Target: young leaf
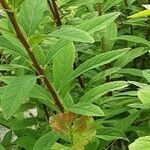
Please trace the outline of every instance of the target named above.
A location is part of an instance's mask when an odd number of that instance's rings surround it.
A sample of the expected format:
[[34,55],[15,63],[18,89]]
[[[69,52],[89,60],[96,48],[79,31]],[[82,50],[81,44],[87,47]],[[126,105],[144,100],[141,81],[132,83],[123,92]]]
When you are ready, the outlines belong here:
[[50,36],[62,38],[67,39],[73,41],[81,42],[94,43],[94,39],[86,32],[82,30],[72,26],[62,26],[61,28],[57,30],[52,32],[51,34],[50,32]]
[[131,18],[142,17],[149,16],[150,14],[150,10],[143,10],[145,11],[141,11],[130,16],[127,18]]
[[21,10],[19,16],[19,21],[21,25],[24,29],[25,30],[27,35],[29,36],[33,34],[38,27],[42,19],[43,13],[46,7],[45,2],[46,1],[40,0],[25,0],[22,4],[20,10]]
[[59,138],[59,135],[52,131],[50,132],[45,134],[38,139],[35,144],[33,148],[33,150],[50,150],[50,149],[55,143]]
[[80,103],[73,105],[70,109],[69,107],[68,111],[73,112],[77,114],[79,114],[87,116],[103,116],[104,114],[102,110],[97,106],[91,103],[85,102],[78,102]]
[[7,85],[3,94],[1,103],[2,107],[2,111],[5,118],[8,119],[17,111],[19,107],[23,102],[26,97],[30,95],[29,94],[33,87],[36,81],[36,78],[33,76],[20,76],[15,78]]
[[149,150],[150,146],[150,136],[143,136],[145,137],[141,137],[137,139],[132,143],[129,145],[129,150]]
[[81,97],[80,101],[85,102],[93,102],[108,92],[111,91],[119,90],[124,88],[128,86],[128,84],[126,82],[122,81],[116,81],[107,83],[104,84],[94,88],[89,91],[84,95]]

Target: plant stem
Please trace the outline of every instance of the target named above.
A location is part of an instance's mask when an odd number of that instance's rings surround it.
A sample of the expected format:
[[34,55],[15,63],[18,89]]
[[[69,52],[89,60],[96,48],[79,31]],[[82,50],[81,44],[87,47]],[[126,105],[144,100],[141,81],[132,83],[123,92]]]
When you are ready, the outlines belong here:
[[61,19],[59,14],[58,7],[55,0],[47,0],[48,5],[52,13],[55,20],[55,22],[58,28],[59,27],[62,25]]
[[[61,18],[59,14],[58,7],[55,1],[56,0],[47,0],[48,5],[50,10],[52,13],[55,20],[55,22],[58,28],[59,27],[63,24],[62,23]],[[84,82],[84,81],[81,76],[78,76],[77,78],[81,88],[84,88],[85,87]],[[77,67],[77,66],[75,62],[74,61],[73,68],[76,69]]]
[[5,10],[11,22],[16,33],[17,37],[20,41],[26,50],[28,54],[33,66],[37,72],[39,74],[37,75],[42,75],[42,77],[43,81],[46,86],[48,90],[51,94],[53,98],[53,99],[55,102],[56,106],[58,106],[61,112],[64,112],[64,108],[55,90],[51,84],[48,79],[45,75],[44,70],[38,63],[34,55],[31,47],[25,37],[20,29],[19,25],[18,24],[15,16],[10,7],[6,1],[7,0],[1,0],[1,2],[0,2],[2,6]]

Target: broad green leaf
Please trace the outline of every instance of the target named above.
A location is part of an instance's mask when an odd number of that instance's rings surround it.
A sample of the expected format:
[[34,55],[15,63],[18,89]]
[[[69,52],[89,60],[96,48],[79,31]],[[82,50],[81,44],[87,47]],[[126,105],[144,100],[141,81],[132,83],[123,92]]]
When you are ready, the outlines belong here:
[[25,51],[25,50],[21,44],[20,44],[18,40],[13,37],[7,35],[7,37],[5,34],[4,36],[0,36],[0,47],[5,49],[6,50],[12,52],[10,53],[15,53],[21,56],[26,58],[27,57]]
[[128,86],[128,84],[126,82],[122,81],[115,81],[113,82],[106,83],[104,84],[99,86],[92,89],[91,90],[86,92],[86,94],[81,97],[80,101],[89,102],[93,102],[105,94],[110,91],[120,90]]
[[116,68],[112,68],[102,71],[92,78],[89,83],[90,84],[100,80],[105,80],[103,79],[107,76],[109,76],[117,72],[122,68],[119,67],[114,67]]
[[122,40],[129,41],[142,44],[149,46],[150,46],[150,42],[147,40],[141,37],[139,37],[132,35],[123,35],[121,36],[120,36],[116,39]]
[[46,64],[48,64],[51,59],[58,53],[64,49],[67,45],[71,43],[71,41],[64,39],[59,39],[59,40],[55,42],[49,50],[46,57]]
[[82,23],[79,25],[78,26],[78,27],[87,32],[91,34],[97,31],[104,29],[116,19],[120,14],[121,13],[116,12],[115,13],[111,13],[104,15],[96,17],[91,18],[93,19],[86,20]]
[[36,139],[32,137],[28,136],[22,136],[24,137],[19,137],[16,141],[17,145],[21,147],[26,149],[27,150],[32,150],[34,145],[36,141]]
[[[73,64],[75,60],[75,48],[73,43],[70,43],[67,45],[57,54],[55,56],[53,59],[53,71],[54,85],[56,90],[59,90],[62,86],[63,84],[64,86],[65,79],[69,77],[73,72]],[[65,94],[67,91],[69,87],[68,85],[67,87],[63,87],[63,92],[64,90],[63,94]]]
[[94,43],[94,39],[86,32],[82,30],[72,26],[69,26],[65,25],[67,26],[62,26],[61,28],[57,30],[52,32],[51,34],[50,32],[50,36],[62,38],[73,41],[81,42]]
[[22,4],[20,9],[19,20],[20,23],[23,28],[26,32],[27,35],[29,36],[33,34],[34,34],[35,31],[38,27],[42,19],[43,13],[46,7],[46,2],[42,0],[25,0]]
[[129,145],[129,150],[149,150],[150,146],[150,136],[146,136],[144,137],[140,137],[134,141],[134,142]]
[[104,114],[102,110],[97,106],[91,103],[85,102],[78,102],[80,103],[73,105],[70,109],[69,107],[68,111],[73,112],[77,114],[79,114],[87,116],[103,116]]
[[143,73],[143,75],[148,82],[150,83],[150,70],[144,70]]
[[143,10],[145,11],[141,11],[130,16],[127,18],[131,18],[142,17],[149,16],[150,14],[150,10]]
[[1,103],[2,107],[2,111],[5,118],[8,119],[16,112],[21,104],[22,104],[26,97],[28,97],[30,92],[32,89],[36,81],[36,78],[33,76],[20,76],[15,78],[7,85],[3,94]]
[[117,60],[114,64],[113,67],[121,67],[122,68],[123,67],[136,58],[142,55],[148,51],[149,50],[144,49],[146,48],[140,47],[138,48],[136,48],[129,51],[124,55]]
[[128,140],[126,136],[123,132],[118,129],[114,128],[103,127],[97,130],[97,137],[101,139],[103,139],[109,141],[116,140],[117,139],[121,139]]
[[110,9],[112,7],[117,6],[123,1],[121,0],[107,0],[104,4],[104,11],[106,11]]
[[140,100],[141,100],[143,104],[150,104],[150,86],[149,85],[145,87],[140,89],[138,92],[138,96]]
[[58,134],[54,133],[56,132],[50,131],[52,132],[49,132],[40,137],[36,142],[33,148],[33,150],[50,150],[50,149],[55,143],[59,138]]

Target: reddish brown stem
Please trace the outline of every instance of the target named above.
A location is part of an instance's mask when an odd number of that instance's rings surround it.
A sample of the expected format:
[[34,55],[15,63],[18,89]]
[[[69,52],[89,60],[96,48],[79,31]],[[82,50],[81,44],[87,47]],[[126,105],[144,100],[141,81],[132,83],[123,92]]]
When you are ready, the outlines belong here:
[[57,26],[60,27],[62,24],[61,20],[58,9],[57,5],[55,0],[47,0],[48,5],[52,13],[55,20]]
[[20,41],[26,50],[28,54],[33,66],[39,75],[43,75],[42,76],[44,83],[46,86],[48,90],[51,94],[55,102],[56,106],[58,106],[61,112],[64,112],[64,108],[55,90],[44,73],[44,69],[42,68],[41,67],[38,63],[32,51],[32,49],[29,43],[28,42],[20,29],[20,28],[15,17],[14,13],[11,9],[7,2],[5,1],[7,0],[1,0],[1,2],[0,2],[3,8],[6,12],[11,22],[16,33],[17,37]]

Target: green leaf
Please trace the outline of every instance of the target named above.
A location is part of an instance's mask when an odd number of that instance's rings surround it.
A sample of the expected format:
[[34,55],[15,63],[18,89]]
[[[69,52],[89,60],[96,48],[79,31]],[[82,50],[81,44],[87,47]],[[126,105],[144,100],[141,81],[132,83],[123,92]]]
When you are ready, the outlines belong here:
[[11,144],[12,136],[12,131],[11,130],[7,132],[4,137],[2,141],[3,146],[4,145],[8,145]]
[[51,59],[53,59],[54,56],[61,51],[67,46],[65,45],[68,45],[72,42],[69,40],[63,39],[59,39],[59,40],[55,42],[49,50],[46,57],[46,64],[48,64]]
[[12,37],[7,35],[7,37],[5,34],[4,36],[0,36],[0,48],[4,48],[4,49],[13,53],[15,53],[23,57],[27,58],[25,51],[25,49],[23,47],[16,38]]
[[[66,78],[68,78],[73,72],[73,64],[75,60],[75,48],[73,43],[70,43],[67,45],[54,57],[53,62],[53,71],[54,85],[56,90],[59,90],[65,83]],[[66,86],[68,87],[63,87],[63,94],[65,94],[68,90],[70,86]]]
[[17,145],[21,147],[26,149],[27,150],[32,150],[34,145],[36,141],[36,139],[32,137],[28,136],[22,136],[24,137],[19,137],[16,141]]
[[127,18],[131,18],[142,17],[149,16],[150,14],[150,10],[143,10],[145,11],[141,11],[130,16]]
[[117,59],[126,53],[129,49],[130,48],[125,48],[127,49],[123,49],[115,50],[111,51],[97,55],[94,57],[88,60],[83,63],[75,70],[73,74],[70,78],[72,79],[75,78],[80,75],[89,70],[102,66],[111,62]]
[[98,129],[97,133],[97,137],[101,139],[103,139],[109,141],[116,140],[117,139],[121,139],[128,140],[125,134],[118,129],[114,128],[102,127],[99,129]]
[[47,133],[39,138],[36,142],[33,148],[33,150],[50,150],[50,149],[55,143],[59,138],[58,134],[54,133],[56,132],[50,131],[52,132]]
[[114,22],[114,20],[121,14],[117,12],[113,13],[111,13],[97,17],[93,17],[92,19],[86,20],[82,23],[83,24],[78,25],[78,27],[87,32],[91,34],[97,31],[104,29],[113,22]]
[[114,64],[113,67],[121,67],[121,68],[128,64],[129,62],[142,55],[148,51],[147,49],[146,51],[146,49],[142,47],[138,47],[138,48],[133,49],[129,51],[124,55],[117,60]]
[[113,23],[109,24],[105,30],[104,39],[105,49],[108,51],[112,49],[116,39],[117,39],[117,27],[116,23],[112,22]]
[[5,149],[0,143],[0,150],[5,150]]
[[148,82],[150,83],[150,70],[144,70],[143,73],[143,75]]
[[117,6],[123,1],[121,0],[107,0],[104,4],[104,11],[106,11],[115,6]]
[[61,28],[57,30],[52,32],[51,34],[50,32],[50,36],[62,38],[73,41],[81,42],[94,43],[94,39],[86,32],[82,30],[72,26],[69,26],[65,25],[67,26],[62,26]]
[[131,35],[124,35],[120,36],[116,39],[122,40],[129,41],[142,44],[149,46],[150,46],[150,42],[147,40],[143,38]]
[[101,80],[105,80],[103,79],[107,76],[109,76],[117,72],[121,69],[120,67],[116,67],[114,68],[107,69],[103,71],[102,71],[96,75],[90,80],[89,84],[91,84],[95,82]]
[[2,111],[5,118],[8,119],[17,111],[19,107],[25,99],[25,98],[30,95],[29,94],[33,87],[36,81],[36,78],[33,76],[20,76],[15,78],[7,85],[3,94],[1,103],[2,107]]
[[35,56],[39,64],[39,65],[44,66],[46,61],[46,57],[44,52],[40,45],[36,44],[33,46],[32,45],[32,49]]
[[107,83],[104,84],[94,88],[87,92],[86,93],[86,94],[81,97],[80,101],[87,102],[93,102],[98,99],[105,94],[110,91],[120,90],[128,86],[128,84],[124,81],[116,81]]
[[83,115],[90,116],[103,116],[104,114],[102,110],[97,106],[91,103],[83,102],[78,102],[80,103],[73,105],[70,109],[69,107],[68,111]]
[[33,34],[38,27],[42,19],[44,10],[45,10],[46,6],[46,5],[45,1],[41,0],[25,0],[22,4],[20,9],[19,20],[20,23],[24,30],[25,30],[27,35],[29,35],[29,36]]
[[144,136],[146,137],[141,137],[137,139],[132,143],[129,145],[129,150],[149,150],[150,146],[150,136]]
[[52,100],[51,96],[46,89],[43,88],[43,87],[36,84],[32,89],[29,94],[29,97],[32,98],[36,98],[37,99],[42,103],[46,105],[51,108],[55,108],[56,110],[55,106],[56,107],[53,101]]
[[140,100],[141,100],[143,104],[148,104],[149,106],[150,102],[150,87],[148,84],[148,86],[141,88],[138,92],[138,96]]

